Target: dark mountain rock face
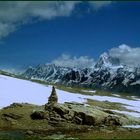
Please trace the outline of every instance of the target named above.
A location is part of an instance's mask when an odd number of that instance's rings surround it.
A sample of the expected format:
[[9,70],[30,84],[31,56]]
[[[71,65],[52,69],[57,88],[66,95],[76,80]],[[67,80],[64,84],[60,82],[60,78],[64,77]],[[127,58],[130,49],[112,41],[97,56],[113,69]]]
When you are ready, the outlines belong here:
[[125,66],[126,65],[121,65],[118,59],[116,58],[112,58],[105,53],[103,54],[102,54],[97,62],[94,67],[90,68],[79,69],[77,68],[72,68],[57,66],[53,64],[45,65],[39,65],[34,68],[31,67],[27,69],[23,75],[27,78],[32,79],[36,79],[45,81],[53,83],[57,83],[69,86],[78,86],[92,88],[96,88],[110,90],[122,92],[130,92],[139,94],[140,88],[140,68]]

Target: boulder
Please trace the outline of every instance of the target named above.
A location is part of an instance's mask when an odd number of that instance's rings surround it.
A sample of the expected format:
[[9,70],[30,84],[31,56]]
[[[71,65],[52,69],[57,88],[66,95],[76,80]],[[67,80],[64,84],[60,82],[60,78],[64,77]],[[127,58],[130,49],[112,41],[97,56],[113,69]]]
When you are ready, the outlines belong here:
[[[92,115],[85,112],[75,112],[75,117],[74,117],[77,123],[77,121],[80,122],[80,124],[85,124],[85,125],[94,125],[95,124],[95,119],[94,116],[91,115]],[[81,122],[80,121],[81,121]]]
[[85,114],[84,124],[89,125],[95,125],[96,119],[93,115],[89,114]]
[[29,130],[25,132],[27,133],[25,134],[29,135],[33,135],[35,133],[33,131]]
[[109,115],[106,117],[105,118],[103,122],[106,126],[121,126],[122,124],[120,121],[119,117],[114,115]]
[[63,115],[64,119],[69,120],[67,121],[72,121],[74,116],[74,112],[72,111],[71,111],[67,114]]
[[69,113],[69,111],[68,107],[67,107],[63,105],[57,105],[59,104],[55,105],[53,108],[53,112],[54,111],[62,117],[64,117],[64,115]]
[[77,124],[82,124],[83,123],[83,119],[77,116],[75,116],[73,122]]
[[50,117],[50,121],[61,122],[59,121],[64,121],[64,119],[60,117],[59,118],[55,117]]
[[44,119],[48,119],[49,115],[47,111],[41,111],[43,110],[39,111],[35,111],[29,116],[34,120],[39,120]]
[[83,124],[83,123],[85,119],[85,113],[83,112],[74,111],[74,115],[73,122],[77,124]]

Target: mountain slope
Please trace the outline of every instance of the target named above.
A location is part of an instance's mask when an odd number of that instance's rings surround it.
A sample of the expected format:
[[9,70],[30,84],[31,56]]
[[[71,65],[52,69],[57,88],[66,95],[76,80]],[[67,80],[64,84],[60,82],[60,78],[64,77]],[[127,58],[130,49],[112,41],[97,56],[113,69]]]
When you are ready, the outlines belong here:
[[72,86],[78,86],[92,88],[97,88],[122,92],[130,92],[139,94],[140,88],[140,68],[132,67],[120,64],[119,59],[110,57],[107,53],[103,53],[105,54],[102,54],[97,62],[93,68],[86,68],[82,69],[63,67],[57,66],[53,64],[45,65],[39,65],[34,68],[30,67],[31,68],[27,69],[25,73],[23,73],[23,76],[30,79],[37,79],[53,83],[57,83]]
[[[10,77],[11,76],[0,75],[0,86],[1,92],[0,97],[1,101],[0,104],[0,108],[3,107],[5,107],[13,103],[13,102],[24,103],[30,103],[38,105],[43,105],[48,102],[48,98],[50,95],[52,88],[51,86],[43,85],[33,82],[16,78]],[[69,102],[76,102],[81,103],[85,102],[85,99],[89,97],[85,95],[71,93],[66,91],[64,91],[57,89],[58,98],[58,102],[60,103]]]
[[[1,101],[0,104],[0,108],[8,106],[13,103],[15,102],[20,103],[27,103],[39,105],[44,105],[48,100],[48,96],[49,98],[52,88],[52,87],[47,85],[43,85],[29,81],[15,78],[9,76],[1,75],[0,76],[0,86],[2,93],[1,91],[0,97]],[[107,109],[113,109],[113,111],[117,111],[123,114],[127,114],[136,117],[140,117],[140,105],[139,103],[140,99],[135,97],[135,99],[133,96],[128,98],[129,99],[122,98],[122,96],[115,97],[109,96],[104,96],[96,95],[96,91],[85,90],[81,89],[78,93],[74,93],[58,89],[56,89],[56,90],[58,97],[58,102],[60,103],[69,102],[73,102],[82,103],[86,105],[92,103],[94,103],[94,106],[98,106]],[[92,95],[88,95],[87,93],[92,93]],[[71,91],[73,91],[73,88],[71,88]],[[96,102],[99,104],[95,104]],[[118,107],[119,105],[119,109],[118,111]]]

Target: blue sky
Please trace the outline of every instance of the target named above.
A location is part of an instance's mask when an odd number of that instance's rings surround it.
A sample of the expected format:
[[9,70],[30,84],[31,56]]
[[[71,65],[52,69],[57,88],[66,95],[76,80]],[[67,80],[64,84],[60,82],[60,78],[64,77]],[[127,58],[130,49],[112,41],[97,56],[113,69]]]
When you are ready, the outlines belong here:
[[[87,56],[90,58],[94,58],[96,61],[102,53],[110,50],[115,47],[117,48],[119,45],[124,44],[131,46],[132,50],[135,48],[139,49],[140,43],[140,2],[112,2],[100,4],[97,2],[93,4],[86,3],[63,4],[63,6],[69,6],[69,11],[64,8],[62,13],[58,10],[61,5],[57,4],[54,8],[52,3],[51,13],[54,9],[54,11],[58,8],[55,14],[50,17],[49,12],[44,10],[41,14],[32,14],[42,9],[42,5],[36,6],[31,6],[31,11],[26,13],[25,11],[27,7],[23,5],[23,11],[18,11],[22,14],[16,15],[18,13],[12,9],[12,2],[8,5],[13,11],[13,13],[8,11],[4,8],[0,10],[0,20],[1,18],[0,27],[0,68],[22,68],[29,65],[36,65],[40,63],[47,63],[52,61],[55,59],[60,58],[63,54],[78,58],[82,56]],[[13,16],[7,18],[1,14],[2,10],[8,14]],[[17,5],[14,5],[17,12],[23,4],[22,2]],[[0,7],[4,7],[4,4],[0,3]],[[66,14],[63,14],[63,12],[69,12]],[[6,23],[6,29],[5,27],[3,23]],[[23,19],[21,21],[20,17]]]

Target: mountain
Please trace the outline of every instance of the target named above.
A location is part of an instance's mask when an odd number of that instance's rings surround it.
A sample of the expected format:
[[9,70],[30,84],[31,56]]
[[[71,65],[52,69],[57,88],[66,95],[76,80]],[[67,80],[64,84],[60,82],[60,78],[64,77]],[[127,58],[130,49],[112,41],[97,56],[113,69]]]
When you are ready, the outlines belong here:
[[33,67],[28,68],[23,75],[25,77],[31,79],[36,79],[46,81],[48,82],[61,84],[69,86],[76,86],[92,88],[96,88],[100,89],[111,90],[119,92],[128,92],[135,93],[139,94],[140,88],[140,68],[127,66],[125,65],[120,64],[119,58],[115,58],[111,57],[106,53],[105,53],[100,56],[100,57],[93,68],[86,68],[82,69],[65,67],[57,66],[53,64],[45,64],[39,65],[33,68]]
[[118,58],[114,58],[109,56],[107,53],[103,53],[100,57],[95,66],[97,68],[107,67],[118,66],[120,65],[120,62]]

